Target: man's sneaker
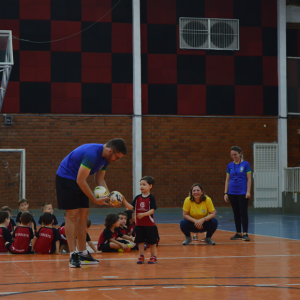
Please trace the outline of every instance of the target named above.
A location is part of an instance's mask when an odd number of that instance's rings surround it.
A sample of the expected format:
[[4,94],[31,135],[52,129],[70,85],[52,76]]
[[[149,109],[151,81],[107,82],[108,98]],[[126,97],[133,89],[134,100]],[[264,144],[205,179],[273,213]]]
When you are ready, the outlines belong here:
[[81,262],[80,262],[78,253],[73,253],[70,258],[69,263],[69,267],[74,268],[80,268],[81,266]]
[[186,238],[183,243],[183,245],[187,245],[191,243],[192,241],[191,237],[186,237]]
[[243,241],[250,241],[250,239],[248,235],[249,234],[244,234],[242,238]]
[[244,237],[240,234],[236,233],[233,237],[230,238],[230,240],[240,240]]
[[85,255],[79,254],[79,259],[82,265],[87,265],[98,264],[99,262],[100,261],[95,259],[90,255],[89,251],[87,255]]
[[208,238],[206,236],[204,240],[205,244],[210,245],[215,245],[215,242],[211,239],[213,238]]
[[144,255],[140,255],[140,257],[138,259],[137,264],[144,264]]
[[157,262],[157,260],[156,256],[151,256],[149,262],[148,260],[148,264],[156,264]]
[[198,241],[198,235],[194,235],[192,239],[192,240],[197,241]]

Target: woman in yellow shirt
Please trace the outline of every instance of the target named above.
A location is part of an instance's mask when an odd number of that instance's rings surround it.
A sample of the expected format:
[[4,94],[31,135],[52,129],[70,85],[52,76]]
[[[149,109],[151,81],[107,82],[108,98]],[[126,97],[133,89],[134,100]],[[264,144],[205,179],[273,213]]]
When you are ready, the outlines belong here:
[[198,182],[192,185],[190,192],[190,196],[185,199],[183,207],[183,219],[180,224],[181,231],[185,234],[185,239],[182,245],[189,245],[192,241],[190,232],[207,232],[205,237],[204,242],[209,245],[215,245],[215,243],[212,239],[212,234],[216,231],[218,224],[216,217],[216,211],[213,205],[211,198],[206,195],[202,187]]

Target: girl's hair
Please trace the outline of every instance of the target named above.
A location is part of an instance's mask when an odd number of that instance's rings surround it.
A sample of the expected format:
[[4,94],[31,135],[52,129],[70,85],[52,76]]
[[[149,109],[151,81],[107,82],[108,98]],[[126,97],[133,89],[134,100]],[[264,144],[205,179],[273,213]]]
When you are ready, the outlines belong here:
[[242,150],[239,146],[232,146],[230,150],[231,151],[235,151],[239,153],[240,155],[241,153],[241,159],[243,159],[243,155]]
[[126,210],[125,212],[127,216],[127,220],[126,225],[127,226],[131,225],[129,224],[129,220],[132,219],[132,214],[133,216],[134,212],[133,210]]
[[119,220],[119,216],[118,215],[113,213],[109,213],[105,218],[104,224],[106,228],[108,228],[113,227],[111,226]]
[[200,204],[201,202],[206,200],[206,197],[205,192],[203,188],[199,183],[194,183],[196,184],[193,184],[190,190],[190,201],[195,202],[194,196],[192,194],[193,188],[196,186],[198,186],[201,190],[203,193],[200,198]]

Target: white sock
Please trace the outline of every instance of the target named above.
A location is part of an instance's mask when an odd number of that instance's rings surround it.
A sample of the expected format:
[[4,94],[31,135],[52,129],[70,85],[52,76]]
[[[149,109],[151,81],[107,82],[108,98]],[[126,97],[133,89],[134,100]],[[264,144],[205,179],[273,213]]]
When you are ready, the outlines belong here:
[[76,253],[76,251],[72,251],[74,252],[70,252],[70,256],[71,258],[72,254]]
[[82,251],[80,251],[80,254],[84,255],[88,255],[88,251],[86,250]]

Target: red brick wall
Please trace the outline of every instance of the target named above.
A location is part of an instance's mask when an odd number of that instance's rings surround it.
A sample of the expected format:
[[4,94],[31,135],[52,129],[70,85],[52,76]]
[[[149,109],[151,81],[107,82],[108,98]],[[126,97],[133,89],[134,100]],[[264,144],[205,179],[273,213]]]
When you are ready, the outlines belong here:
[[[14,115],[13,126],[5,126],[3,121],[0,124],[0,148],[13,148],[26,149],[26,198],[29,200],[30,208],[39,208],[43,202],[48,201],[57,207],[55,188],[55,175],[58,167],[63,158],[74,149],[82,144],[89,143],[106,143],[110,138],[120,137],[124,138],[128,146],[129,154],[119,162],[111,164],[106,176],[106,180],[108,185],[111,190],[120,190],[130,199],[132,196],[132,162],[131,117],[115,117],[111,118],[93,117],[78,117],[74,118],[70,117],[62,117],[30,116]],[[17,205],[12,198],[8,199],[4,199],[0,195],[0,207],[4,205],[8,205],[15,209]],[[91,175],[89,181],[91,187],[94,187],[93,178]],[[1,166],[0,172],[4,172],[2,165]],[[5,182],[0,182],[2,186]],[[95,207],[92,203],[91,207]]]
[[[272,142],[277,141],[277,119],[197,118],[171,117],[143,117],[143,175],[151,175],[157,180],[152,193],[157,197],[158,207],[180,207],[192,184],[196,182],[203,184],[207,194],[211,196],[216,206],[224,206],[223,195],[226,166],[231,160],[229,154],[230,147],[237,144],[243,149],[245,158],[253,169],[253,148],[251,147],[254,142]],[[60,162],[68,153],[81,144],[95,142],[104,143],[113,137],[122,137],[126,140],[130,153],[119,162],[110,165],[106,175],[107,183],[111,190],[118,190],[124,194],[128,200],[132,198],[132,122],[131,117],[75,117],[56,117],[14,115],[14,124],[10,126],[0,125],[0,148],[26,148],[26,196],[30,203],[30,208],[39,208],[42,202],[49,201],[56,207],[55,180],[55,174]],[[3,199],[0,195],[0,206],[9,205],[13,208],[17,208],[15,201]],[[89,178],[90,187],[94,187],[92,178]],[[4,172],[3,167],[0,171]]]
[[253,169],[253,152],[252,143],[257,142],[272,142],[277,141],[277,119],[247,119],[219,118],[143,117],[143,174],[154,176],[156,183],[152,193],[156,196],[160,206],[167,207],[180,207],[188,194],[190,186],[197,181],[202,184],[206,192],[212,199],[216,206],[225,206],[223,198],[225,175],[227,165],[231,160],[229,155],[231,146],[238,145],[243,149],[245,158]]
[[[300,117],[294,116],[293,117],[289,117],[287,122],[288,124],[288,166],[290,167],[294,167],[297,162],[300,162],[300,151],[299,140],[300,136],[297,135],[297,129],[300,129]],[[300,167],[300,163],[299,165],[296,167]]]

